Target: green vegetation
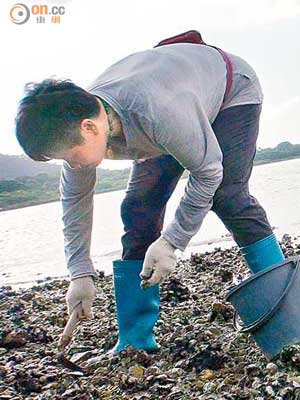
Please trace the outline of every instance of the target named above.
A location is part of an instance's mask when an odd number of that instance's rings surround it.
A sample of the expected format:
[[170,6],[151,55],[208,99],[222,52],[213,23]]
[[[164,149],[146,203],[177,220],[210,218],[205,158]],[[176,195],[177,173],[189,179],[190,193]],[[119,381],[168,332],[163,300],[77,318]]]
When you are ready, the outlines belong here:
[[[0,210],[6,210],[55,201],[59,200],[59,184],[60,166],[52,164],[34,162],[23,156],[14,156],[0,155]],[[283,142],[273,149],[269,148],[258,150],[255,159],[255,165],[260,164],[273,162],[296,158],[300,158],[300,144],[294,145],[288,142]],[[109,170],[99,169],[97,177],[96,193],[100,193],[123,189],[125,189],[129,177],[130,169],[116,170]],[[25,170],[27,176],[22,176]],[[186,172],[183,177],[187,176]]]
[[[59,190],[59,179],[60,173],[49,175],[45,173],[40,173],[32,177],[20,177],[13,180],[0,180],[0,211],[44,203],[59,200],[60,195]],[[118,170],[104,170],[99,169],[97,172],[97,181],[95,191],[96,193],[100,193],[123,189],[125,188],[129,177],[130,169]]]
[[255,165],[264,164],[264,163],[280,161],[289,159],[298,158],[300,157],[300,144],[294,145],[288,142],[283,142],[279,144],[273,149],[271,148],[262,149],[258,149],[255,159]]

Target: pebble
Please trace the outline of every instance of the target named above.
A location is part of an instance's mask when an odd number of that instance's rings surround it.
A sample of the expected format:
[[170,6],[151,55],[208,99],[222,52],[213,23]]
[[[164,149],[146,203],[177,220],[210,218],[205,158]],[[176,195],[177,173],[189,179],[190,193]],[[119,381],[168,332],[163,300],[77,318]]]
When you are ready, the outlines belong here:
[[143,367],[139,365],[134,365],[136,366],[131,366],[129,369],[129,374],[134,377],[138,379],[142,379],[144,375],[144,369]]
[[275,394],[275,393],[272,387],[270,386],[266,386],[265,391],[265,393],[269,396],[274,396]]
[[216,376],[216,374],[211,370],[206,369],[202,371],[199,375],[199,379],[203,380],[204,381],[208,381],[213,380]]
[[247,376],[254,377],[259,376],[261,372],[261,367],[256,364],[250,364],[245,367],[245,373]]
[[0,346],[2,346],[9,349],[14,348],[22,347],[23,346],[27,343],[28,339],[28,333],[24,331],[20,330],[15,330],[8,332],[4,332],[1,339]]
[[270,374],[274,375],[276,374],[278,370],[278,366],[274,363],[271,362],[267,364],[266,367],[266,371]]

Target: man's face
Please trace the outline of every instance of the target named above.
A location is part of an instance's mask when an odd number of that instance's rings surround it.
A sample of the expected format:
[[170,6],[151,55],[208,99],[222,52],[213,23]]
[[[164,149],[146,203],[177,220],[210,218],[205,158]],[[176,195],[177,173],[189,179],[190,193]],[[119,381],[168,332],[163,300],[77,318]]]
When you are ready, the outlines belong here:
[[84,143],[80,145],[77,145],[70,149],[65,150],[62,154],[61,158],[68,162],[72,168],[79,168],[86,165],[91,165],[98,166],[102,161],[104,157],[105,150],[106,144],[102,137],[99,135],[94,137],[92,135],[89,139],[84,139]]
[[99,116],[92,119],[86,119],[81,122],[80,126],[80,130],[84,141],[83,144],[74,146],[70,149],[65,150],[56,158],[63,159],[69,163],[72,168],[79,168],[83,166],[90,165],[98,166],[102,161],[104,157],[106,149],[106,142],[107,122],[105,113],[100,113]]

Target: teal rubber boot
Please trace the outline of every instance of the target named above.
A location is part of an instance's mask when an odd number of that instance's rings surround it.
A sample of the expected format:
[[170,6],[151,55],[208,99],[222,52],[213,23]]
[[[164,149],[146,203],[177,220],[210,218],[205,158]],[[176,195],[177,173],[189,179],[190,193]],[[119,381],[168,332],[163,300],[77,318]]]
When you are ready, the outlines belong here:
[[125,346],[130,345],[135,348],[150,351],[156,350],[157,346],[153,332],[153,328],[157,320],[159,313],[160,298],[158,285],[153,286],[145,290],[140,287],[141,280],[139,276],[142,269],[143,260],[117,260],[113,262],[113,273],[115,300],[118,328],[118,342],[111,352],[116,353],[122,350]]
[[281,262],[285,259],[281,249],[277,240],[274,234],[270,235],[250,245],[240,248],[240,250],[244,257],[247,263],[249,268],[253,274],[261,271],[271,266]]

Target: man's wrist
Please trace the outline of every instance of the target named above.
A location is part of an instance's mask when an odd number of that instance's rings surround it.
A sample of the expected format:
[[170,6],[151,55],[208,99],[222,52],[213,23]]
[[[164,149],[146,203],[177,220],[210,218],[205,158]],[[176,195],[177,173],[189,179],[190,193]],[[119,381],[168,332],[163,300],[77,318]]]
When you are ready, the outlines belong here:
[[81,275],[71,276],[70,280],[73,281],[74,281],[81,278],[90,277],[93,281],[94,282],[96,281],[97,277],[93,274],[83,274]]
[[177,250],[177,247],[167,239],[163,236],[160,237],[165,240],[174,250]]

